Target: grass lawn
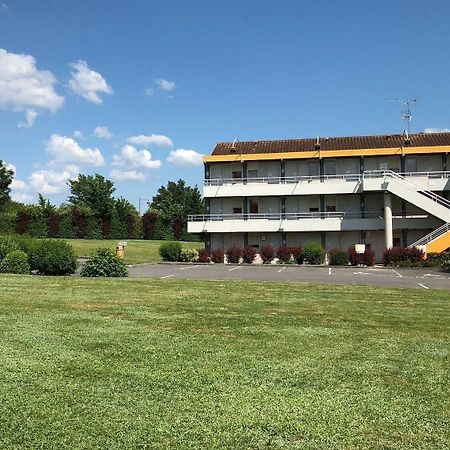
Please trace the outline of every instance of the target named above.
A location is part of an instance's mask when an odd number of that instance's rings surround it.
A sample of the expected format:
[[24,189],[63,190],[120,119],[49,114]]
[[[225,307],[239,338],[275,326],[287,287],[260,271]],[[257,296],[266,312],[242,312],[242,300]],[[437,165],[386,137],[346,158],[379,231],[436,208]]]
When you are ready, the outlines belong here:
[[0,284],[0,448],[104,448],[182,448],[417,449],[442,449],[450,446],[450,291],[384,289],[367,287],[295,284],[127,279],[123,280],[38,277],[1,275]]
[[[150,240],[124,240],[128,243],[125,249],[125,262],[128,264],[135,264],[149,262],[157,262],[161,261],[158,251],[161,243],[166,241]],[[107,247],[115,250],[119,240],[95,240],[73,239],[67,239],[66,241],[72,245],[77,256],[88,256],[96,249],[100,247]],[[185,248],[203,248],[204,244],[200,242],[182,242],[182,246]]]

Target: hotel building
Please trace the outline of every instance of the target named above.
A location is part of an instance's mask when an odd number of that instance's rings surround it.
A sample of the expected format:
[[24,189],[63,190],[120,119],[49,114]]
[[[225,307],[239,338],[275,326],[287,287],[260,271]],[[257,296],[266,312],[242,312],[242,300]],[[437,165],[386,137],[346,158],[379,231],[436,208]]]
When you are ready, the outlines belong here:
[[208,249],[221,248],[225,250],[234,245],[259,247],[270,244],[275,247],[283,245],[300,247],[310,240],[318,241],[326,249],[336,248],[345,249],[356,243],[364,243],[374,250],[378,261],[387,247],[421,245],[428,252],[442,252],[450,246],[450,133],[413,134],[263,141],[218,143],[210,156],[204,156],[204,194],[206,210],[204,215],[188,217],[188,231],[192,233],[204,233]]

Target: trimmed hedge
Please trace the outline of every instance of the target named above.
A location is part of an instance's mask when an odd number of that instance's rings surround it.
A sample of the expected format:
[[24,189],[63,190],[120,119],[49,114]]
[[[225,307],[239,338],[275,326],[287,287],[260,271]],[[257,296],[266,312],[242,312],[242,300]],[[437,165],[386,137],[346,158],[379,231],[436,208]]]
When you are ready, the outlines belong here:
[[80,274],[81,277],[124,277],[128,276],[127,266],[122,259],[118,258],[112,250],[108,248],[98,248],[86,262],[83,267]]
[[346,251],[338,249],[331,249],[329,253],[329,258],[330,256],[329,263],[330,265],[345,266],[349,265],[349,259],[348,254]]
[[227,262],[229,263],[238,264],[242,255],[242,248],[235,246],[233,246],[226,251]]
[[26,253],[20,250],[14,250],[6,255],[0,262],[0,272],[4,273],[19,274],[30,274],[30,266],[28,262],[28,257]]
[[199,257],[198,261],[203,263],[210,262],[210,255],[207,249],[205,248],[198,250]]
[[301,250],[301,255],[303,263],[307,263],[315,265],[319,265],[324,263],[325,259],[325,254],[326,254],[324,249],[321,245],[314,241],[308,241],[305,245],[302,251]]
[[199,252],[195,249],[189,248],[187,249],[182,249],[180,253],[180,261],[183,262],[197,262],[199,259]]
[[262,260],[265,264],[269,263],[273,260],[275,255],[275,251],[273,247],[270,245],[266,245],[260,248],[260,255]]
[[350,246],[348,250],[348,255],[350,263],[353,266],[364,265],[369,266],[373,266],[375,263],[375,253],[371,250],[366,247],[365,252],[361,254],[357,253],[354,246]]
[[163,261],[175,262],[180,260],[181,250],[182,252],[182,247],[181,243],[174,241],[168,241],[161,244],[159,249],[159,253]]
[[216,249],[212,251],[211,256],[211,261],[215,263],[224,263],[224,253],[222,249]]
[[256,251],[254,247],[250,246],[248,246],[244,248],[242,252],[242,258],[244,263],[249,264],[253,263],[255,259],[256,255]]
[[420,266],[425,256],[423,251],[416,248],[393,247],[395,248],[386,249],[383,254],[383,264],[386,266],[401,266],[405,267],[412,266]]

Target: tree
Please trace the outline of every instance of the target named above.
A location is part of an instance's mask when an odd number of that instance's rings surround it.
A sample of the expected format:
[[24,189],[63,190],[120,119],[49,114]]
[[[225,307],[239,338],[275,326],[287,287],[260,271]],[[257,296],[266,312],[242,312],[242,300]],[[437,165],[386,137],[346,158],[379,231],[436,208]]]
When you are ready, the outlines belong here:
[[114,211],[115,201],[112,195],[115,190],[113,182],[98,174],[93,175],[84,175],[80,174],[77,180],[69,180],[68,184],[71,190],[71,194],[68,199],[70,205],[81,208],[86,208],[91,211],[95,218],[101,222],[106,219],[110,219]]
[[7,168],[6,164],[0,159],[0,209],[10,201],[10,190],[11,192],[10,186],[14,177],[14,171]]
[[197,186],[194,187],[186,186],[185,181],[180,179],[176,182],[168,182],[167,187],[161,186],[156,196],[154,196],[150,206],[150,210],[158,212],[159,216],[158,226],[162,229],[156,234],[165,235],[176,235],[175,238],[182,237],[186,232],[188,215],[201,214],[204,212],[204,202]]

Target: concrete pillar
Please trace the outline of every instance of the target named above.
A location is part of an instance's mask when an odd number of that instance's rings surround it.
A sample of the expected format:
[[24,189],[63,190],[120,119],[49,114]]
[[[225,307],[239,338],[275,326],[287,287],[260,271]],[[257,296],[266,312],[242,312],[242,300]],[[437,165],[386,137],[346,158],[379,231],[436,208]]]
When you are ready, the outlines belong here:
[[286,232],[282,232],[281,239],[281,244],[282,246],[286,246],[287,244],[287,237]]
[[384,197],[384,205],[385,227],[385,244],[387,250],[393,247],[393,226],[392,213],[391,196],[389,192],[385,192]]
[[283,195],[281,198],[281,218],[284,219],[285,219],[286,215],[286,199]]
[[282,159],[281,158],[280,165],[280,170],[281,180],[284,181],[285,179],[285,161]]
[[204,178],[206,179],[210,179],[210,165],[207,163],[205,163],[204,166]]
[[248,245],[249,239],[248,232],[244,233],[244,247],[248,247],[249,243]]

